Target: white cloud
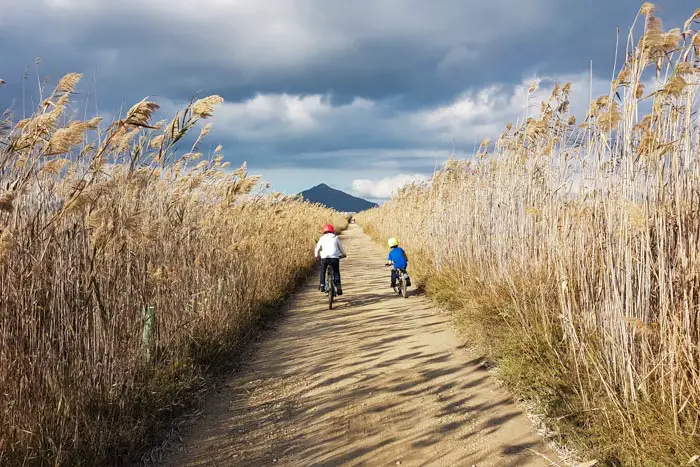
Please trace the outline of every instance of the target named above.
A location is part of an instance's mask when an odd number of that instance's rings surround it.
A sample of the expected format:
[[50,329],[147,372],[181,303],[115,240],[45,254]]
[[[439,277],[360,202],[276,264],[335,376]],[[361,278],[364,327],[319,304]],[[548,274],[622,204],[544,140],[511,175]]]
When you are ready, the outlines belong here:
[[284,128],[292,134],[305,133],[312,131],[319,126],[319,118],[331,112],[331,105],[328,99],[322,95],[299,96],[293,96],[286,94],[259,94],[250,99],[242,102],[224,104],[217,112],[217,119],[223,122],[235,134],[246,137],[264,137],[266,130],[273,130],[277,128]]
[[[455,139],[457,156],[471,153],[483,138],[495,139],[508,122],[516,123],[539,113],[540,102],[547,99],[553,87],[553,78],[540,78],[540,88],[528,99],[528,89],[533,79],[524,79],[516,86],[501,84],[466,91],[450,104],[416,111],[400,112],[392,108],[389,103],[367,99],[359,96],[342,105],[334,105],[332,96],[321,94],[302,95],[280,94],[259,94],[249,99],[236,102],[226,102],[218,107],[212,120],[214,127],[211,139],[273,146],[284,153],[289,146],[289,158],[303,164],[318,160],[354,160],[358,168],[390,170],[397,174],[407,162],[430,159],[442,161],[448,157]],[[565,75],[558,78],[559,83],[572,82],[571,107],[579,121],[588,108],[590,80],[586,72],[578,75]],[[609,91],[609,83],[599,79],[595,79],[592,84],[594,98]],[[187,103],[167,101],[163,105],[164,114],[170,115]]]
[[[540,79],[540,89],[528,99],[528,89],[533,79],[526,79],[514,86],[499,84],[465,92],[448,105],[403,113],[395,111],[387,104],[357,96],[349,103],[335,106],[330,95],[259,94],[247,100],[236,102],[226,102],[218,108],[213,120],[216,134],[232,137],[240,141],[267,141],[282,142],[307,137],[326,138],[331,135],[348,144],[348,134],[360,141],[400,142],[415,145],[416,149],[412,151],[398,150],[404,153],[412,153],[411,157],[434,157],[436,151],[424,149],[443,147],[449,149],[454,138],[459,144],[461,149],[470,152],[473,144],[483,138],[495,138],[508,122],[523,121],[529,102],[531,115],[539,113],[539,105],[551,92],[554,80],[547,77]],[[589,80],[587,73],[559,77],[559,83],[572,82],[571,108],[579,117],[588,108]],[[353,149],[339,148],[338,155],[371,155],[375,149]],[[594,96],[606,93],[610,84],[597,78],[593,83]],[[307,156],[315,152],[311,150],[298,155]]]
[[[570,97],[570,108],[574,115],[581,118],[588,108],[591,85],[594,98],[608,93],[610,89],[610,82],[596,77],[591,83],[589,74],[585,73],[565,75],[557,77],[543,77],[523,79],[520,83],[514,86],[496,84],[480,89],[466,91],[450,104],[431,109],[427,109],[412,116],[413,124],[427,133],[443,139],[456,139],[466,144],[475,139],[493,138],[499,134],[507,123],[523,122],[526,117],[539,115],[540,103],[548,98],[552,91],[555,80],[561,85],[567,82],[572,83],[572,91]],[[538,90],[528,97],[528,91],[534,80],[539,82]]]
[[318,94],[305,96],[282,94],[260,94],[243,102],[225,103],[216,111],[214,122],[218,129],[241,140],[252,141],[278,138],[295,138],[320,132],[332,124],[332,119],[338,119],[348,114],[357,117],[373,108],[373,102],[367,99],[357,98],[350,104],[337,106],[333,106],[330,97]]
[[[373,115],[375,103],[367,99],[358,97],[348,104],[333,105],[330,95],[313,94],[309,95],[269,94],[258,94],[252,98],[236,102],[225,102],[219,105],[210,121],[214,124],[214,137],[231,137],[239,141],[250,142],[281,142],[322,133],[342,127],[342,121],[361,119],[374,121],[378,118]],[[164,115],[170,116],[187,105],[186,101],[158,100]]]
[[392,177],[383,178],[379,180],[359,179],[353,180],[352,185],[353,192],[358,195],[373,199],[388,199],[399,189],[413,182],[423,182],[429,180],[429,176],[422,174],[402,174]]

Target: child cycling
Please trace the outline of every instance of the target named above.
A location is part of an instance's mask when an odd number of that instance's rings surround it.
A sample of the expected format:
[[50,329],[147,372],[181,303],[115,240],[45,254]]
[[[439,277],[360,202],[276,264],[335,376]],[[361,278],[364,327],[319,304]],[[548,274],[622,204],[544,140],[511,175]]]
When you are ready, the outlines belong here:
[[[391,287],[395,289],[396,287],[397,275],[397,271],[405,272],[408,262],[407,256],[405,252],[399,245],[397,238],[393,237],[388,239],[388,246],[391,248],[387,258],[393,265],[391,273]],[[410,287],[410,279],[407,278],[406,285]]]
[[334,275],[334,280],[338,296],[343,295],[341,284],[340,268],[339,267],[340,259],[347,256],[343,248],[339,238],[335,233],[333,225],[327,223],[323,228],[322,235],[315,248],[315,257],[321,259],[320,283],[319,290],[325,293],[325,272],[327,265],[331,265]]

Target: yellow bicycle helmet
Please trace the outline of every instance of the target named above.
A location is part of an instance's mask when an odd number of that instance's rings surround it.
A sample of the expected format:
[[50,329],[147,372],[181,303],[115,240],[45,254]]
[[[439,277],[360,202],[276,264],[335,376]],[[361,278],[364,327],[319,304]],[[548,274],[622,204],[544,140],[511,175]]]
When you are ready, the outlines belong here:
[[393,237],[392,237],[388,239],[388,245],[390,248],[398,246],[399,243],[397,238]]

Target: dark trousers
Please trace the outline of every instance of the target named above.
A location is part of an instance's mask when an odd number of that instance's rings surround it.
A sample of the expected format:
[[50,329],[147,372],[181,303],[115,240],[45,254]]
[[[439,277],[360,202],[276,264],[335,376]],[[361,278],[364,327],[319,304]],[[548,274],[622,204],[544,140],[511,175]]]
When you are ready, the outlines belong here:
[[325,273],[327,265],[330,265],[332,268],[334,276],[334,280],[336,287],[340,287],[341,283],[340,276],[340,267],[339,269],[340,261],[338,258],[326,258],[321,260],[320,280],[320,284],[325,287]]

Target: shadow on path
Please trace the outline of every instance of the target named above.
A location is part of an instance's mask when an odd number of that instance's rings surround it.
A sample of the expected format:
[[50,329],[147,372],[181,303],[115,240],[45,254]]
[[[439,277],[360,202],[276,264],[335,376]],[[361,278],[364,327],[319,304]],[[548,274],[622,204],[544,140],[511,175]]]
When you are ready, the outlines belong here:
[[449,315],[439,312],[422,296],[399,297],[389,288],[389,270],[383,267],[385,252],[369,240],[356,225],[351,225],[342,238],[349,255],[341,264],[344,292],[333,311],[328,311],[324,295],[316,290],[316,275],[298,293],[277,329],[261,342],[240,374],[233,376],[222,391],[213,397],[205,409],[205,415],[185,433],[183,446],[168,461],[168,465],[256,466],[271,465],[413,465],[457,466],[462,465],[554,465],[536,453],[556,458],[532,429],[531,424],[510,398],[495,385],[476,357],[460,347],[451,328]]

